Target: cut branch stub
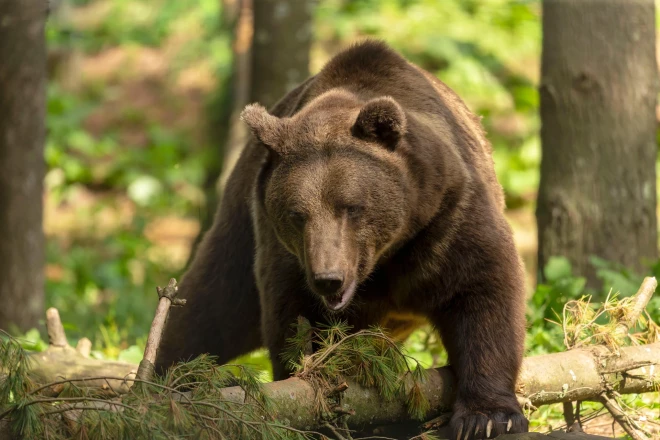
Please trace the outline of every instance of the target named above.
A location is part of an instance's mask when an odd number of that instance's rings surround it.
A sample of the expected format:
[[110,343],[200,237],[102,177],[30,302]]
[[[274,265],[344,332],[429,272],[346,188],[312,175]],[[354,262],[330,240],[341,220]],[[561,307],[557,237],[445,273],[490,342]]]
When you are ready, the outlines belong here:
[[77,342],[76,349],[83,357],[87,358],[90,356],[92,344],[90,340],[88,338],[84,337]]
[[52,307],[47,310],[46,315],[46,321],[47,331],[49,339],[49,345],[59,347],[64,347],[68,346],[68,343],[64,329],[57,308]]

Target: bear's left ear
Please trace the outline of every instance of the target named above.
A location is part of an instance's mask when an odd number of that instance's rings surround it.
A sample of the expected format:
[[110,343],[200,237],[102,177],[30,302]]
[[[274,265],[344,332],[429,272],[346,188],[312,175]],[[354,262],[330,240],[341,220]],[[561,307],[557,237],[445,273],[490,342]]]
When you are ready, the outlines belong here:
[[282,154],[282,136],[285,122],[281,119],[268,113],[265,107],[257,103],[247,105],[240,115],[240,119],[248,125],[256,138],[270,149],[278,154]]
[[369,101],[362,107],[351,130],[352,134],[361,139],[380,143],[390,150],[394,150],[397,145],[406,132],[406,119],[404,111],[396,101],[390,97],[380,97]]

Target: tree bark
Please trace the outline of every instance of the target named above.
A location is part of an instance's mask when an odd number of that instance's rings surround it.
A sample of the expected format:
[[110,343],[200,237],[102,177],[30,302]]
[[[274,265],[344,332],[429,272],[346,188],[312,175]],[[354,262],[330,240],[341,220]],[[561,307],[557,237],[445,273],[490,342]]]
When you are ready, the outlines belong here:
[[254,101],[270,107],[309,76],[309,60],[312,37],[312,15],[314,8],[314,0],[301,0],[294,2],[286,0],[241,0],[239,9],[234,48],[235,90],[233,109],[230,119],[230,128],[226,146],[220,183],[222,189],[246,142],[248,134],[246,127],[239,121],[239,115],[244,106]]
[[239,118],[241,112],[246,105],[252,102],[259,102],[269,107],[309,76],[309,55],[312,38],[312,16],[315,0],[298,0],[294,2],[287,0],[223,0],[223,25],[231,30],[233,57],[232,76],[226,83],[228,90],[217,121],[213,121],[216,137],[220,139],[222,160],[219,175],[211,170],[205,185],[206,206],[201,216],[201,230],[193,245],[188,264],[192,261],[197,246],[212,223],[227,181],[248,139],[249,132]]
[[44,299],[44,238],[42,228],[42,194],[45,165],[43,155],[45,132],[44,124],[45,112],[46,56],[44,29],[48,3],[41,0],[1,0],[0,5],[0,327],[8,329],[17,326],[19,330],[26,330],[37,325],[43,315]]
[[598,286],[594,267],[588,261],[592,255],[642,271],[642,259],[658,259],[656,204],[656,98],[658,91],[658,72],[655,55],[655,6],[653,0],[544,0],[543,7],[542,76],[540,85],[542,158],[537,210],[539,249],[539,281],[544,280],[543,268],[551,256],[565,256],[571,261],[576,273],[587,277],[590,287]]
[[254,3],[254,33],[252,65],[251,90],[251,98],[258,101],[268,108],[309,76],[309,56],[312,37],[312,14],[314,7],[314,0],[302,0],[294,2],[286,0],[260,0]]
[[231,98],[231,109],[227,123],[227,132],[223,151],[222,170],[218,183],[217,193],[221,193],[232,170],[239,157],[243,147],[247,140],[248,131],[239,118],[241,110],[251,101],[251,92],[252,50],[254,27],[254,21],[253,0],[235,0],[236,7],[233,36],[234,40],[232,48],[233,54],[233,68],[231,85],[232,89]]

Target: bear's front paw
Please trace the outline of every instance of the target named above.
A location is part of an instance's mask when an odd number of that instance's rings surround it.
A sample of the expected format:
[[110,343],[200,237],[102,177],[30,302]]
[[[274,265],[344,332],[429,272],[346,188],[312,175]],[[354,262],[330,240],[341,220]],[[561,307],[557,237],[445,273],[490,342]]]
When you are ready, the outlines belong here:
[[450,427],[452,434],[452,440],[465,440],[488,439],[494,438],[501,434],[510,433],[519,433],[528,432],[528,420],[519,412],[513,412],[508,409],[485,409],[481,410],[461,410],[455,411],[450,422]]

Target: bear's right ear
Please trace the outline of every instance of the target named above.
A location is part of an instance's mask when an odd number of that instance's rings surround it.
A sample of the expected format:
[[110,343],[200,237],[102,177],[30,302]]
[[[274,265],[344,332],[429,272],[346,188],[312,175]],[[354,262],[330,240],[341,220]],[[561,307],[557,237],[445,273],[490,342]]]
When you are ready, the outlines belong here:
[[265,107],[257,103],[247,105],[240,115],[240,119],[248,125],[256,138],[270,149],[278,154],[282,153],[282,142],[283,121],[279,118],[269,114]]
[[393,151],[406,131],[406,117],[404,112],[400,105],[391,97],[380,97],[368,101],[361,109],[351,130],[352,134],[358,138],[382,144],[388,149]]

